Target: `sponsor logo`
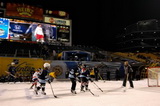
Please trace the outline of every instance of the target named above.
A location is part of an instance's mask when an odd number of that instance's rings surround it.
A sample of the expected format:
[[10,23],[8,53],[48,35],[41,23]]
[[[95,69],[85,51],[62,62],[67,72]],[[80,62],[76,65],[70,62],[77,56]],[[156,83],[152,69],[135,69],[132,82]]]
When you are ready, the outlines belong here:
[[54,18],[50,18],[49,21],[50,23],[54,23]]
[[29,8],[22,7],[18,7],[17,10],[18,11],[20,15],[32,16],[32,15],[34,12],[35,11]]
[[66,21],[62,20],[56,20],[55,23],[61,25],[66,25]]
[[23,30],[22,30],[20,25],[14,25],[14,27],[13,31],[19,32],[23,32]]
[[[19,64],[15,62],[17,61],[13,61],[18,65],[15,66],[16,74],[20,76],[30,77],[31,76],[31,72],[34,72],[35,70],[36,69],[32,66],[34,65],[29,63],[25,62]],[[7,65],[10,66],[10,64]]]
[[31,66],[33,65],[26,62],[24,62],[16,66],[16,70],[17,72],[26,73],[24,72],[29,73],[31,72],[29,71],[34,71],[35,69],[35,68]]
[[58,76],[62,75],[63,70],[61,66],[57,65],[58,66],[53,67],[52,71],[55,72],[55,75]]
[[22,28],[20,27],[22,26],[18,25],[13,26],[16,28],[14,29],[20,30]]

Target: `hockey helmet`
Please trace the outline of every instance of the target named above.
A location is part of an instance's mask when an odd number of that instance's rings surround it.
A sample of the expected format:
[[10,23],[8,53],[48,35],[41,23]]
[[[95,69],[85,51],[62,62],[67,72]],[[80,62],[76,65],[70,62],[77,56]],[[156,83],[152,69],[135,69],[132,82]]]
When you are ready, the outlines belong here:
[[16,64],[14,63],[13,61],[11,64],[12,66]]
[[44,63],[43,67],[44,65],[44,68],[50,68],[50,64],[48,63]]

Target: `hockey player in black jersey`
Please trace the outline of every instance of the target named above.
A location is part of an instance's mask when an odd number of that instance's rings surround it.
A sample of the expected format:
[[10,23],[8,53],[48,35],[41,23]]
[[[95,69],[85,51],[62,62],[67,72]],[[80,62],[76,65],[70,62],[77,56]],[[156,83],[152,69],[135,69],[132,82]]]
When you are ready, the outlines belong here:
[[14,82],[15,84],[16,80],[16,76],[15,78],[16,70],[15,64],[16,63],[12,62],[9,67],[8,70],[7,74],[8,72],[8,84],[10,82]]
[[36,89],[35,90],[36,94],[38,94],[38,92],[41,88],[42,90],[42,94],[46,95],[45,90],[46,81],[49,81],[47,82],[51,83],[49,79],[49,74],[50,64],[48,63],[44,63],[43,67],[44,67],[38,74],[38,80],[40,85],[36,87],[38,88]]
[[87,89],[88,91],[89,80],[93,81],[90,79],[90,74],[89,69],[85,66],[87,65],[82,65],[79,71],[79,75],[81,83],[81,91],[84,91],[84,86],[86,91]]

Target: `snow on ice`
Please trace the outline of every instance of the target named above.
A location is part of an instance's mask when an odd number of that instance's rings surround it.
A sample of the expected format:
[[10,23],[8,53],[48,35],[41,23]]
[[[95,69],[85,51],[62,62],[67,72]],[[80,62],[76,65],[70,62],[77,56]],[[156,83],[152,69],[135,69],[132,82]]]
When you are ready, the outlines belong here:
[[[70,90],[71,86],[71,82],[69,81],[61,81],[55,80],[51,83],[53,88],[54,93],[58,98],[54,97],[50,86],[47,82],[46,87],[46,91],[47,95],[41,95],[43,94],[35,95],[34,93],[34,89],[29,89],[32,83],[28,82],[21,82],[23,83],[18,82],[14,84],[15,83],[9,83],[11,84],[5,83],[0,83],[0,106],[160,106],[160,100],[159,102],[160,96],[160,87],[148,87],[147,83],[147,79],[142,79],[144,80],[133,81],[135,89],[129,89],[129,82],[127,82],[127,87],[126,92],[123,92],[124,88],[121,88],[122,84],[122,80],[118,81],[105,81],[99,80],[97,83],[95,80],[95,85],[93,82],[89,82],[89,87],[91,91],[92,92],[96,95],[100,95],[98,96],[94,96],[88,91],[84,92],[80,92],[80,84],[81,83],[77,82],[76,90],[77,94],[71,94]],[[103,92],[100,90],[102,88]]]

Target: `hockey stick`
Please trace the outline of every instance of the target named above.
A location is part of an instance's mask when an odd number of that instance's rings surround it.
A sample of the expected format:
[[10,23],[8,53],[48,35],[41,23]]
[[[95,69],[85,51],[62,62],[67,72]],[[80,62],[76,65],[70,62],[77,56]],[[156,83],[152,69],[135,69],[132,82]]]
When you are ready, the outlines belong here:
[[16,76],[6,71],[5,72],[15,78],[16,78]]
[[102,75],[98,74],[101,80],[103,80],[105,84],[105,81],[101,76]]
[[49,83],[52,91],[53,96],[56,98],[58,97],[54,94],[54,93],[51,83]]
[[[94,96],[98,97],[100,95],[96,95],[89,89],[87,90]],[[85,87],[87,86],[85,85],[84,85]]]
[[99,88],[97,84],[93,81],[93,82],[98,88],[99,89],[103,92],[104,91],[100,88]]
[[100,95],[95,95],[89,88],[89,92],[94,96],[98,97]]

